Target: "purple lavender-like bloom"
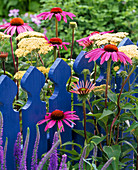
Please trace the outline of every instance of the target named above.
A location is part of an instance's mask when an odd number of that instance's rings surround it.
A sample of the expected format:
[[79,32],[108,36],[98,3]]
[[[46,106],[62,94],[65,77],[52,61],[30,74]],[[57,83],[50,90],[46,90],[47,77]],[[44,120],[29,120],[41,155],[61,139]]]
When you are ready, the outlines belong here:
[[23,152],[20,163],[20,168],[18,169],[23,170],[27,170],[26,161],[27,153],[29,141],[30,131],[28,127],[27,129],[27,133],[25,142],[23,150]]
[[2,138],[3,134],[3,117],[1,111],[0,113],[0,146],[1,146],[3,142]]
[[[58,164],[57,150],[57,148],[55,148],[51,154],[50,157],[48,170],[57,170]],[[58,140],[58,134],[59,133],[55,132],[53,140],[52,147]]]
[[11,12],[7,15],[10,17],[13,16],[14,18],[18,16],[19,14],[19,9],[15,9],[8,11]]
[[96,160],[97,154],[97,145],[95,145],[93,151],[93,155]]
[[40,137],[40,134],[38,125],[36,125],[36,129],[37,133],[34,147],[33,152],[32,160],[31,165],[31,170],[36,170],[37,166],[37,154]]
[[8,22],[4,19],[2,19],[3,24],[6,24]]
[[38,27],[41,23],[40,19],[35,15],[37,14],[34,15],[30,14],[30,15],[32,22],[34,22]]
[[83,161],[84,163],[83,159],[85,159],[87,146],[85,146],[83,150],[83,152],[80,159],[79,164],[79,170],[83,170]]
[[106,170],[109,165],[110,165],[112,161],[116,159],[115,157],[111,157],[105,164],[102,168],[101,170]]
[[67,156],[65,153],[63,156],[62,154],[62,160],[60,165],[59,170],[67,170],[67,166],[66,162]]
[[55,149],[56,148],[59,146],[60,142],[60,140],[58,140],[52,147],[44,156],[41,161],[40,161],[38,166],[36,170],[42,170],[45,163],[47,161],[51,154]]
[[0,146],[0,169],[3,170],[4,170],[3,166],[4,168],[4,165],[3,162],[4,164],[3,159],[4,161],[3,157],[4,155],[3,148],[4,147]]
[[16,163],[17,170],[19,168],[21,159],[21,133],[20,131],[17,135],[17,139],[14,146],[14,155]]

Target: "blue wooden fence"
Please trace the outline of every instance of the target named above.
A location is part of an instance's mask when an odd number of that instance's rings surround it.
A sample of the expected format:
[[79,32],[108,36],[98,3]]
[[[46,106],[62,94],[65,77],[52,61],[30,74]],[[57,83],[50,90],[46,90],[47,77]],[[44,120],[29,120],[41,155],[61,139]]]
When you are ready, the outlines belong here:
[[[30,169],[30,163],[34,144],[36,136],[36,123],[40,120],[44,118],[46,111],[46,103],[40,100],[40,93],[41,89],[44,85],[45,81],[44,75],[38,70],[35,67],[31,66],[26,72],[21,81],[21,86],[24,91],[28,93],[28,100],[26,104],[22,109],[22,114],[23,136],[23,140],[24,142],[27,131],[27,127],[31,128],[30,129],[30,138],[28,150],[28,158],[27,156],[28,169]],[[17,87],[15,83],[6,75],[2,75],[0,78],[0,111],[2,112],[4,121],[3,142],[4,144],[7,136],[8,137],[7,166],[8,170],[15,170],[15,163],[13,155],[13,150],[15,141],[17,137],[17,133],[20,131],[19,120],[19,112],[13,110],[12,104],[17,92]],[[71,74],[71,70],[67,63],[58,57],[50,69],[49,74],[49,78],[54,84],[55,89],[53,94],[49,100],[49,112],[56,110],[54,109],[59,109],[65,111],[71,110],[71,94],[66,91],[66,84]],[[85,51],[82,51],[75,60],[73,68],[81,81],[85,77],[80,73],[85,69],[89,69],[91,73],[94,67],[94,62],[88,63],[88,59],[85,58]],[[73,131],[64,123],[65,130],[62,134],[62,139],[63,143],[65,142],[74,140],[74,142],[79,143],[83,146],[84,139],[80,136],[71,132]],[[47,141],[47,134],[44,130],[45,124],[40,125],[40,142],[38,152],[38,158],[49,149]],[[105,83],[106,75],[106,64],[100,66],[99,61],[96,62],[100,67],[100,75],[97,81],[97,85]],[[122,80],[117,76],[116,80],[115,80],[113,76],[112,85],[116,81],[117,87],[116,88],[113,86],[112,90],[118,92],[120,88],[121,82]],[[75,105],[74,108],[81,121],[83,118],[83,112],[81,107]],[[52,141],[53,135],[56,129],[55,125],[50,131],[49,136],[50,134],[50,144]],[[133,44],[129,39],[124,39],[120,46],[124,45]],[[82,124],[78,121],[76,121],[75,129],[82,130]],[[94,133],[94,128],[91,124],[87,125],[87,129],[89,132]],[[78,104],[77,96],[74,93],[74,104]],[[71,149],[69,146],[67,149]],[[86,77],[89,79],[89,76]]]

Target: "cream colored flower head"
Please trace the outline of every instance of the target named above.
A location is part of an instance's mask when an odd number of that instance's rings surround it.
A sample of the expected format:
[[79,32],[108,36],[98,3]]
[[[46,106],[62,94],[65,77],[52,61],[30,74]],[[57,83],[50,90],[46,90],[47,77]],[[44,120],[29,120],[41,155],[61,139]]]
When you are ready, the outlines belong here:
[[27,54],[31,54],[31,52],[35,52],[39,54],[45,54],[49,52],[47,51],[50,51],[54,48],[48,43],[46,42],[48,41],[43,38],[32,37],[30,38],[25,38],[21,39],[21,40],[18,44],[18,48],[15,52],[15,53],[17,56],[18,57],[23,57],[29,55]]
[[125,53],[128,57],[132,59],[133,58],[134,58],[138,59],[138,47],[135,45],[125,45],[127,46],[122,46],[118,48],[119,51]]
[[50,68],[46,68],[43,66],[38,67],[36,68],[44,74],[49,73]]
[[21,80],[26,71],[20,71],[16,72],[16,74],[14,76],[15,79],[17,80]]
[[28,38],[33,37],[41,38],[45,37],[45,35],[39,32],[32,31],[28,31],[26,32],[20,33],[16,38],[16,40],[20,40],[24,38]]
[[3,40],[8,39],[12,36],[8,35],[7,35],[2,32],[0,32],[0,40]]

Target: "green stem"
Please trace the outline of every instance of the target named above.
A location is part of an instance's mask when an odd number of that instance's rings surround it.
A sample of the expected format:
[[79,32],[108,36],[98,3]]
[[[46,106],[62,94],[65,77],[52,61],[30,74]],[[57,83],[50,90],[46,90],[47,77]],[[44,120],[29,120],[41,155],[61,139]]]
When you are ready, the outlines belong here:
[[55,61],[57,57],[57,52],[56,54],[57,48],[58,47],[54,46],[54,61]]
[[12,57],[14,66],[14,70],[16,74],[16,67],[14,55],[13,49],[12,38],[11,36],[10,39],[10,43],[11,47]]
[[58,37],[58,22],[55,16],[55,20],[56,30],[56,37]]
[[72,59],[73,51],[74,39],[74,28],[72,28],[72,41],[71,52],[70,61]]
[[107,98],[108,86],[110,79],[110,75],[111,61],[111,57],[107,62],[107,76],[106,83],[105,96],[105,108],[107,108]]
[[[123,83],[118,97],[117,104],[118,108],[118,112],[114,119],[113,119],[110,129],[110,140],[109,140],[111,144],[111,139],[112,129],[114,125],[115,122],[119,116],[121,111],[120,104],[120,98],[124,87],[129,78],[134,71],[136,67],[134,65],[133,67],[125,81]],[[118,140],[118,138],[116,141],[117,144]]]
[[136,137],[137,145],[137,153],[136,166],[136,170],[138,170],[138,136]]
[[86,143],[87,143],[87,139],[86,130],[86,100],[83,100],[82,102],[83,106],[83,110],[84,120],[84,135]]
[[93,83],[95,83],[96,79],[96,77],[97,65],[95,61],[95,66],[94,75],[94,79]]

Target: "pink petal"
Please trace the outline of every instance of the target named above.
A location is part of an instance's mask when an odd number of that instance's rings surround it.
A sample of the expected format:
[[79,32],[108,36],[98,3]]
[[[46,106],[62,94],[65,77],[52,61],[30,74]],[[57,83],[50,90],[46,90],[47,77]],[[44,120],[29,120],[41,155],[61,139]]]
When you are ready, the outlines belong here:
[[48,120],[44,119],[42,120],[40,120],[37,124],[41,125],[42,124],[46,122]]
[[118,55],[119,53],[119,57],[121,54],[131,65],[132,63],[132,61],[127,55],[122,52],[117,52]]
[[66,51],[67,51],[67,47],[62,43],[63,46]]
[[106,51],[100,51],[100,52],[96,54],[98,55],[94,57],[93,60],[94,61],[95,61]]
[[64,118],[63,120],[68,126],[72,128],[72,127]]
[[77,111],[68,111],[64,112],[64,114],[76,113],[75,112]]
[[44,131],[45,131],[49,128],[51,128],[55,125],[56,121],[57,120],[51,120],[51,122],[50,120],[46,126]]
[[[62,121],[60,119],[58,122],[58,127],[60,130],[61,126],[63,126]],[[64,127],[62,127],[61,132],[64,131]]]
[[106,61],[108,61],[110,57],[111,53],[112,52],[106,52],[105,62]]
[[61,16],[58,12],[57,14],[55,14],[57,21],[60,21],[61,20]]
[[55,13],[49,13],[49,21],[51,19],[54,14]]
[[[14,26],[11,30],[11,36],[15,33],[17,26]],[[7,31],[7,33],[8,33],[8,32]]]
[[62,11],[61,15],[63,16],[63,20],[67,23],[67,20],[66,15],[64,11]]
[[115,63],[116,62],[118,61],[118,57],[116,52],[112,52],[112,59]]
[[38,19],[39,17],[48,15],[50,12],[43,12],[37,15]]

